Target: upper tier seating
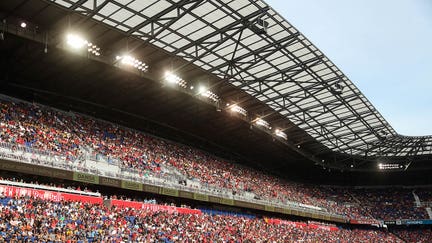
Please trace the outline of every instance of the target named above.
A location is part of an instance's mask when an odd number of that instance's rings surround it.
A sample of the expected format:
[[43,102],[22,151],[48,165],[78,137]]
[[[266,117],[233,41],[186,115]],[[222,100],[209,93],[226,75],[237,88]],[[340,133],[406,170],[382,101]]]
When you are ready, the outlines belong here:
[[344,189],[302,184],[286,181],[262,172],[232,163],[226,161],[194,148],[151,136],[141,132],[71,112],[63,112],[55,109],[33,104],[5,99],[0,99],[0,143],[6,143],[44,151],[53,155],[64,155],[69,163],[74,163],[86,156],[101,156],[109,163],[118,163],[125,170],[134,171],[144,177],[149,173],[158,174],[171,170],[199,184],[191,183],[189,186],[215,187],[234,193],[245,195],[250,194],[257,198],[283,203],[294,202],[320,207],[329,212],[357,219],[370,219],[427,218],[427,214],[424,208],[414,208],[414,199],[409,190],[390,189],[382,190],[365,190]]

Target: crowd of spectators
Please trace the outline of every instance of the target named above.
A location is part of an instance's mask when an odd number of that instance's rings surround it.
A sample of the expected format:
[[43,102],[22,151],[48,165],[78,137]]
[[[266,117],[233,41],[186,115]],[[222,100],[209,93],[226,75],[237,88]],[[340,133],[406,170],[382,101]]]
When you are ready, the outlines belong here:
[[404,219],[427,219],[429,218],[424,207],[417,207],[412,193],[413,189],[395,188],[391,188],[386,190],[380,189],[360,189],[350,190],[350,193],[360,201],[363,208],[373,217],[385,220]]
[[201,185],[218,187],[231,191],[251,192],[257,198],[280,202],[296,202],[320,207],[330,212],[345,215],[351,218],[371,218],[384,219],[401,217],[406,218],[427,218],[424,208],[414,208],[414,197],[405,191],[401,195],[399,190],[366,190],[360,191],[308,185],[285,181],[269,174],[226,161],[194,148],[157,138],[138,131],[118,126],[114,124],[71,112],[64,112],[35,104],[0,99],[0,141],[24,146],[66,156],[71,162],[83,155],[84,151],[89,151],[95,155],[102,155],[110,161],[119,161],[122,167],[133,170],[143,175],[149,171],[156,173],[161,172],[161,167],[168,166],[177,170],[186,177],[192,180],[199,181]]
[[351,218],[360,219],[371,219],[371,218],[384,220],[407,219],[427,219],[429,218],[424,207],[419,207],[415,204],[415,200],[412,191],[414,189],[404,188],[358,188],[336,187],[322,187],[321,192],[328,196],[326,202],[333,202],[336,206],[332,207],[334,211],[340,214],[346,215]]
[[392,232],[400,238],[407,242],[420,243],[428,243],[432,242],[432,229],[429,227],[419,227],[413,226],[415,227],[400,228],[392,230]]
[[419,198],[420,202],[424,203],[428,203],[428,204],[432,205],[432,190],[428,190],[423,188],[418,188],[420,189],[415,190],[415,195],[416,193]]
[[47,187],[56,188],[63,188],[71,190],[88,192],[92,192],[91,190],[86,187],[82,188],[78,184],[77,186],[71,185],[66,186],[63,184],[57,184],[53,182],[45,183],[39,181],[26,178],[17,178],[8,176],[6,177],[0,175],[0,180],[2,180],[12,182],[16,182],[28,184],[33,185],[39,185]]
[[167,242],[305,242],[403,242],[389,232],[380,230],[352,229],[340,228],[332,231],[318,228],[300,227],[290,224],[272,224],[261,218],[253,218],[224,215],[170,213],[159,211],[153,211],[145,208],[135,209],[124,207],[107,207],[102,204],[93,204],[69,201],[56,202],[28,197],[21,197],[9,198],[0,195],[0,242]]

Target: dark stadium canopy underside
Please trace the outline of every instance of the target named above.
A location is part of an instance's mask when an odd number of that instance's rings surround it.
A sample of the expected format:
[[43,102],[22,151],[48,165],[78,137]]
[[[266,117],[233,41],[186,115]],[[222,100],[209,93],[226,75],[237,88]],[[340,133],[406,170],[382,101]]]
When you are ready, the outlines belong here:
[[[11,17],[37,22],[37,33],[45,36],[47,45],[56,46],[60,44],[62,36],[67,29],[78,30],[102,48],[102,56],[115,56],[115,50],[121,49],[129,51],[142,58],[150,67],[149,76],[158,77],[168,65],[188,81],[197,83],[204,80],[216,94],[225,100],[243,106],[249,113],[262,117],[272,125],[284,129],[292,143],[317,158],[328,158],[337,157],[351,164],[350,157],[367,159],[384,158],[413,158],[432,155],[432,137],[412,137],[402,136],[397,133],[350,80],[316,47],[282,17],[263,1],[241,0],[214,0],[210,1],[198,0],[183,1],[171,0],[33,0],[21,1],[1,1],[0,6],[5,19]],[[144,86],[124,88],[139,100],[139,92]]]

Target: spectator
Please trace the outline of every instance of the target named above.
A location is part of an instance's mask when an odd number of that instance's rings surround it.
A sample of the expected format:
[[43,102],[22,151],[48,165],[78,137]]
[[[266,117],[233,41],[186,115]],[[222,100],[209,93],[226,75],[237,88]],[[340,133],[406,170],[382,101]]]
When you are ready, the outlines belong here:
[[[262,172],[228,162],[199,150],[155,137],[130,129],[75,113],[67,113],[34,104],[0,100],[0,142],[41,150],[54,155],[63,155],[71,164],[83,155],[84,151],[106,158],[107,162],[119,161],[123,171],[134,171],[144,177],[150,173],[155,174],[162,174],[165,168],[173,168],[180,174],[204,187],[206,186],[227,192],[227,195],[243,195],[250,194],[252,198],[284,203],[293,202],[311,205],[319,207],[326,211],[358,219],[398,219],[402,218],[423,219],[427,218],[426,210],[422,207],[416,207],[410,190],[400,189],[383,190],[373,189],[346,189],[316,186],[289,182]],[[190,184],[182,178],[179,183],[184,186],[197,186],[194,183]]]

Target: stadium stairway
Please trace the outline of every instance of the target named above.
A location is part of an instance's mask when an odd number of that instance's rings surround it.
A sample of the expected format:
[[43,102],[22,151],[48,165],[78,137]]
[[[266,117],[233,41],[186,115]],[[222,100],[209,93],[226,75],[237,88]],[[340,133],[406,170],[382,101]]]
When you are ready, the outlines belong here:
[[415,192],[415,190],[413,190],[412,193],[415,200],[415,203],[417,207],[420,207],[421,206],[421,202],[418,196]]
[[426,208],[426,209],[429,219],[432,219],[432,209],[429,207]]
[[[415,190],[413,190],[412,193],[415,200],[415,204],[417,207],[421,207],[422,205],[421,201],[419,197],[415,192]],[[427,207],[425,208],[428,215],[429,219],[432,219],[432,209],[429,207]]]
[[395,232],[389,232],[392,234],[396,237],[404,242],[408,243],[408,241]]
[[371,219],[375,219],[375,217],[365,208],[360,200],[351,193],[348,192],[349,196],[359,205],[360,208],[361,206],[362,211],[366,213],[366,215],[370,217]]

